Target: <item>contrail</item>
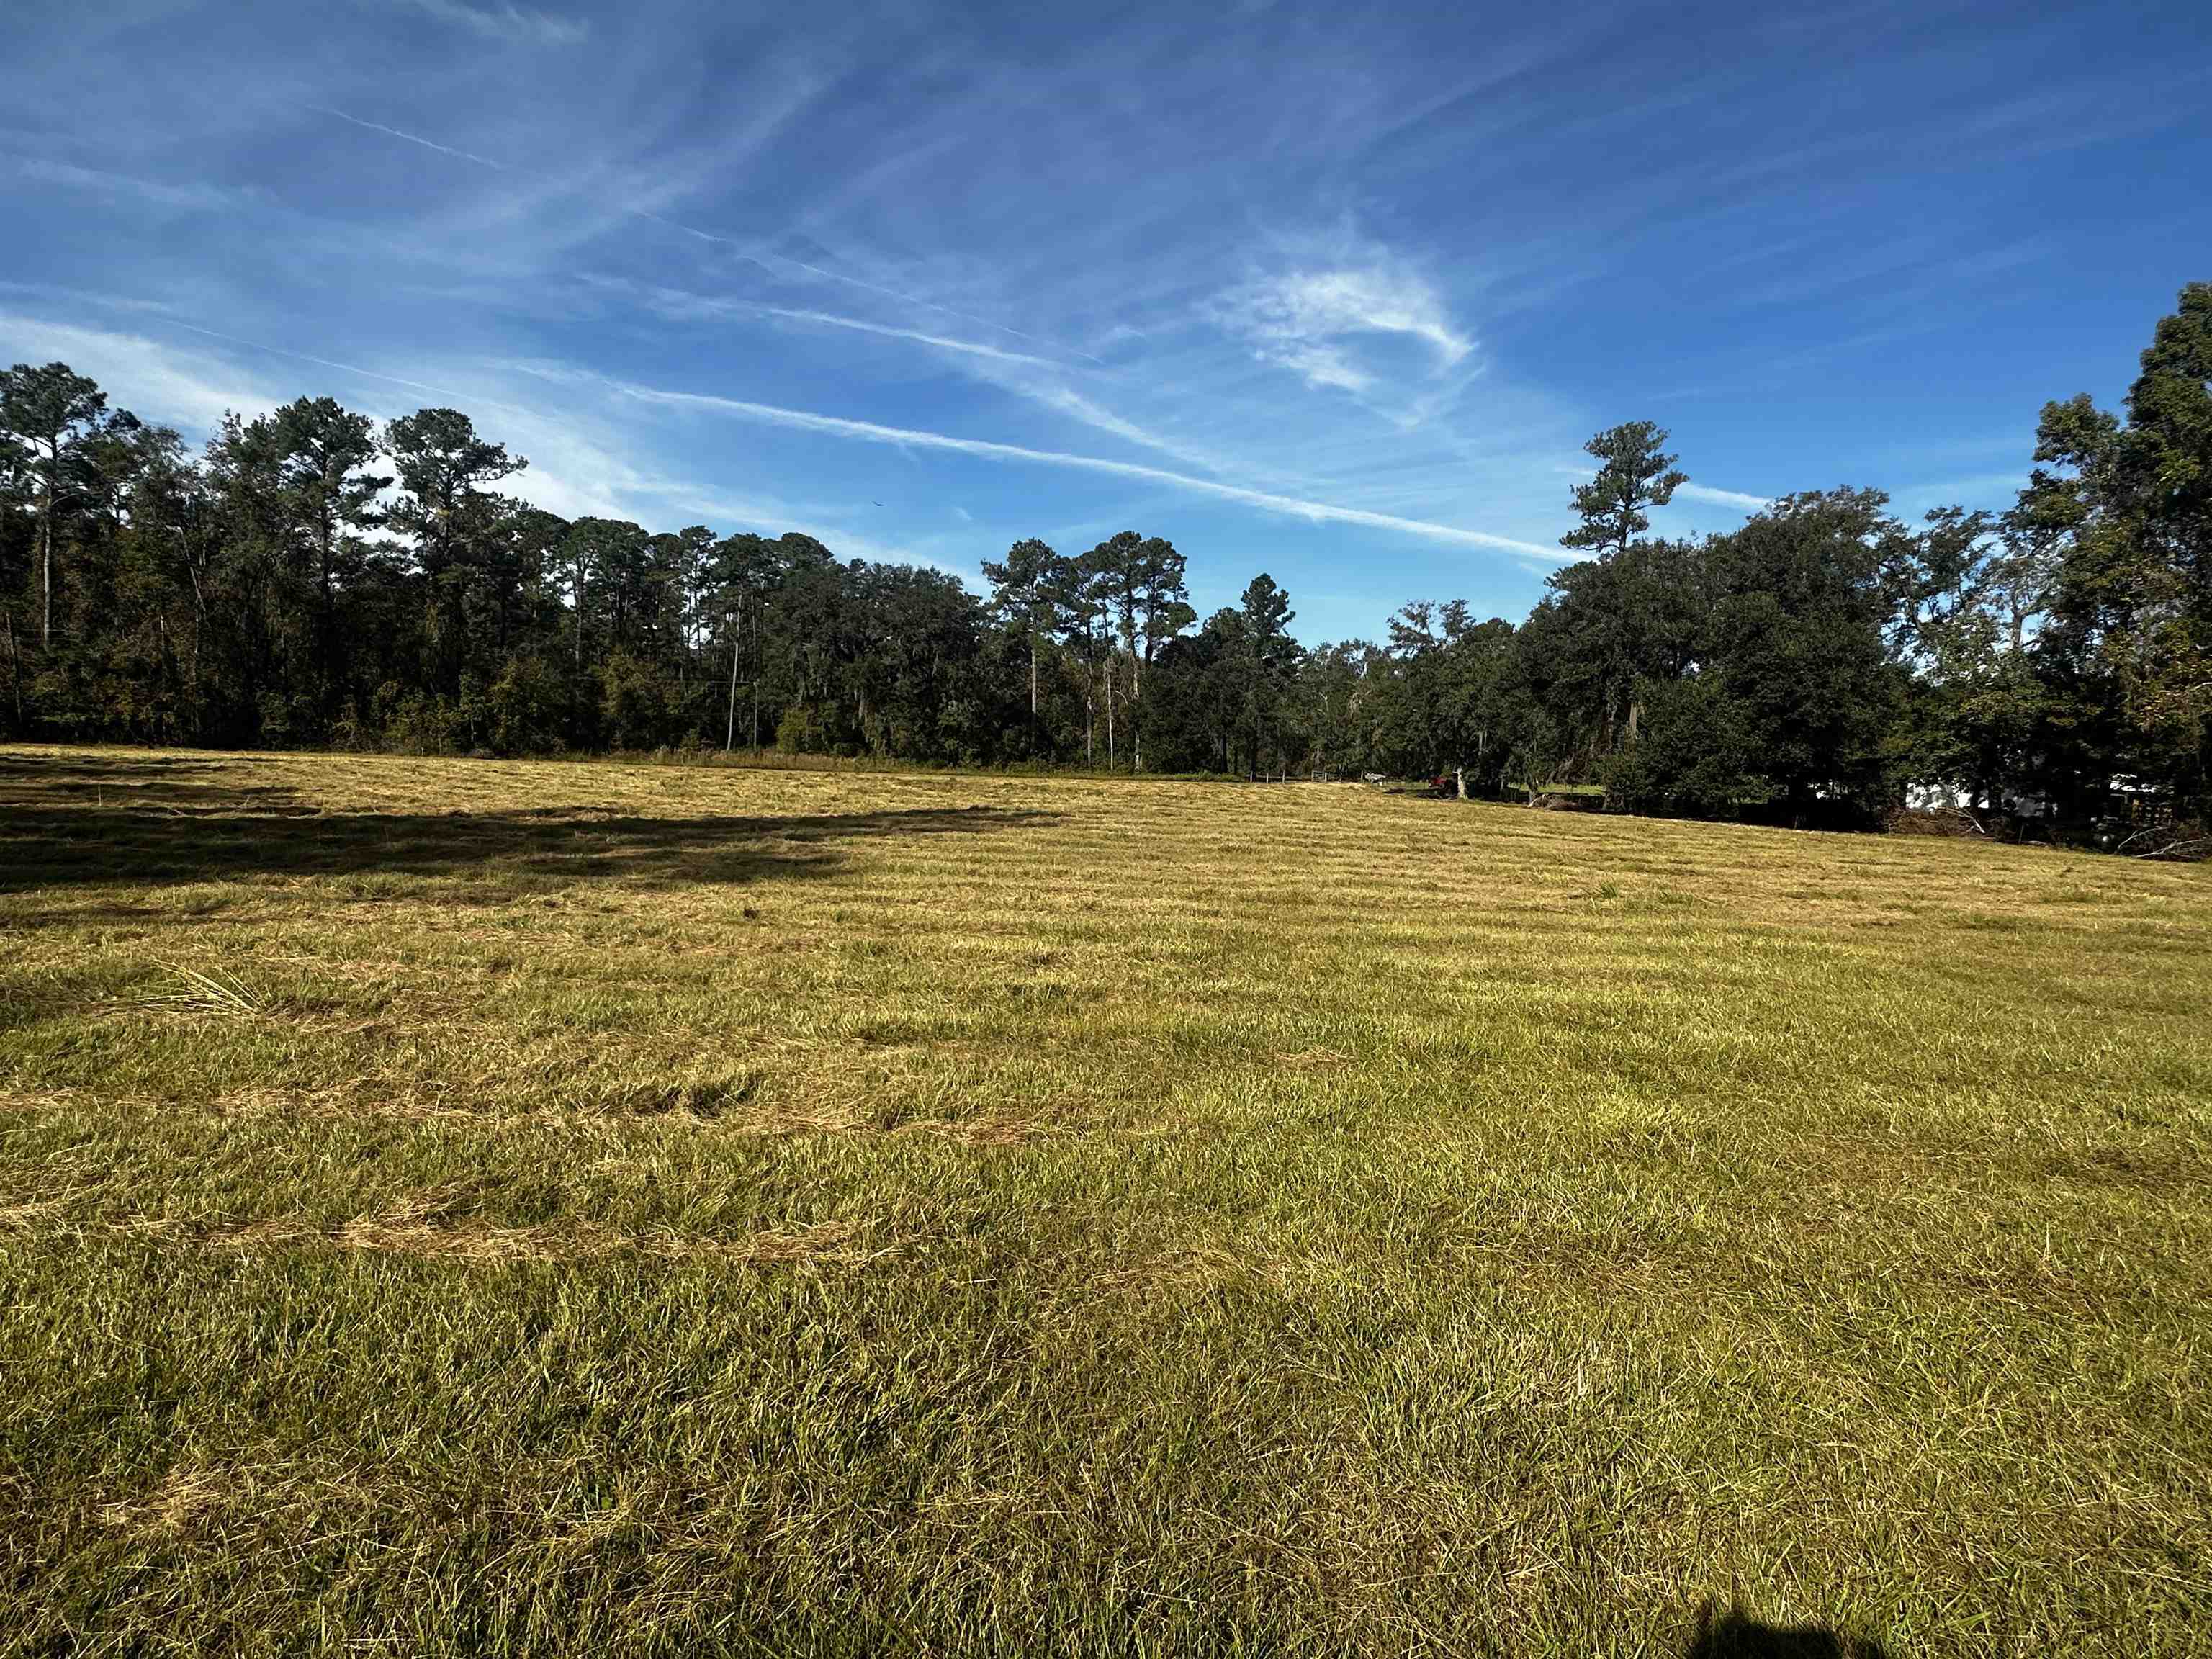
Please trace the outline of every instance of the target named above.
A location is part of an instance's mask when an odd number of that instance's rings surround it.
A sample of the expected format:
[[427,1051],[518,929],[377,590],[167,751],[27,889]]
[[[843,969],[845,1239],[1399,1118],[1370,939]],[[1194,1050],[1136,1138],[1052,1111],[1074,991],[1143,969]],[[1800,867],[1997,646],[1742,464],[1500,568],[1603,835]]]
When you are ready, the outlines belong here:
[[309,104],[307,108],[316,112],[334,118],[363,129],[381,134],[498,172],[518,171],[507,164],[466,151],[451,147],[380,124],[363,119],[332,107]]
[[896,427],[711,395],[666,391],[578,372],[536,369],[549,379],[586,379],[631,399],[667,406],[695,408],[762,423],[860,441],[969,454],[987,459],[1066,467],[1163,484],[1310,520],[1343,523],[1394,531],[1437,541],[1543,558],[1555,566],[1563,557],[1556,549],[1462,527],[1259,490],[1135,463]]
[[[757,264],[776,263],[806,272],[824,280],[843,283],[1054,349],[1103,367],[1103,360],[1039,336],[914,295],[870,282],[768,250],[731,236],[706,230],[647,210],[615,202],[614,206],[630,216],[734,251]],[[495,161],[325,106],[309,104],[303,107],[354,125],[498,172],[520,173],[559,183],[557,176]]]
[[246,348],[441,397],[465,398],[490,404],[491,399],[472,399],[471,395],[422,382],[368,370],[361,367],[281,348],[194,324],[172,315],[161,319],[170,325]]

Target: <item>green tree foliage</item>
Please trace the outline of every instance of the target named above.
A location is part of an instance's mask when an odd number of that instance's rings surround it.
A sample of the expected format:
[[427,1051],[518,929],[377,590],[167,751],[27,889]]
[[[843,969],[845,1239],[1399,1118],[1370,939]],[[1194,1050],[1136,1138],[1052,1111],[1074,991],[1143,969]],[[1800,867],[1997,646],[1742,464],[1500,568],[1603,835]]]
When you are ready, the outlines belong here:
[[2193,283],[2183,291],[2177,313],[2161,320],[2127,397],[2125,421],[2095,408],[2085,395],[2045,406],[2038,429],[2037,466],[2015,514],[2024,531],[2055,544],[2049,618],[2038,640],[2049,678],[2071,725],[2089,738],[2058,766],[2058,787],[2076,799],[2108,791],[2115,771],[2203,809],[2212,774],[2212,283]]
[[1102,694],[1101,672],[1109,661],[1112,544],[1103,544],[1085,555],[1056,562],[1047,590],[1057,635],[1078,682],[1083,715],[1083,763],[1094,766],[1097,761],[1097,720]]
[[1029,538],[1014,543],[1004,561],[982,562],[982,573],[994,589],[989,609],[996,620],[1021,636],[1026,651],[1030,749],[1039,750],[1039,655],[1054,632],[1055,611],[1053,596],[1061,582],[1062,556],[1041,539]]
[[1848,802],[1873,813],[1887,799],[1882,739],[1900,708],[1905,678],[1891,654],[1892,592],[1885,579],[1908,532],[1886,513],[1887,498],[1876,490],[1841,490],[1788,497],[1731,535],[1712,538],[1705,553],[1711,609],[1701,662],[1717,676],[1751,734],[1771,791],[1802,816],[1817,799]]
[[1621,553],[1650,526],[1646,508],[1665,506],[1688,476],[1674,469],[1676,457],[1662,453],[1668,434],[1649,421],[1635,421],[1614,427],[1594,436],[1584,448],[1600,465],[1595,477],[1573,490],[1573,503],[1580,525],[1560,538],[1562,546]]
[[391,527],[410,540],[426,590],[426,631],[434,688],[452,695],[472,669],[480,670],[483,643],[495,635],[495,628],[484,625],[514,596],[499,592],[504,565],[497,552],[497,525],[513,504],[485,488],[526,469],[527,462],[477,434],[468,416],[454,410],[435,407],[389,423],[384,446],[393,459],[401,496],[390,514]]
[[1908,778],[1945,782],[1984,811],[2003,812],[2028,804],[2023,794],[2047,773],[2046,756],[2057,702],[2031,643],[2049,603],[2056,554],[2049,538],[2033,532],[2016,513],[1993,526],[1985,515],[1942,508],[1931,514],[1925,544],[1936,555],[1928,562],[1924,598],[1911,634],[1914,675],[1908,688],[1905,716],[1891,739],[1895,761]]
[[39,632],[41,649],[51,649],[53,629],[57,521],[72,512],[94,507],[111,476],[100,465],[98,447],[116,421],[106,410],[106,398],[94,383],[58,362],[39,367],[20,363],[0,375],[0,433],[15,459],[10,468],[27,474],[33,494],[38,530]]
[[1284,697],[1300,653],[1287,629],[1295,617],[1286,592],[1264,571],[1252,580],[1242,595],[1238,614],[1244,698],[1251,724],[1250,769],[1257,774],[1273,765],[1286,769],[1292,757],[1280,742],[1272,755],[1267,747],[1267,728]]
[[1144,694],[1146,675],[1159,650],[1195,623],[1197,615],[1188,602],[1185,556],[1164,538],[1145,539],[1137,554],[1133,638],[1128,642],[1132,681],[1133,769],[1143,771]]
[[775,544],[756,533],[739,533],[715,543],[704,559],[701,608],[710,638],[719,627],[719,648],[727,655],[728,671],[723,740],[724,750],[734,749],[738,728],[740,674],[744,674],[749,745],[757,748],[761,742],[761,698],[767,661],[764,643],[770,605],[783,571]]
[[1389,621],[1387,693],[1389,749],[1379,757],[1391,769],[1451,775],[1460,793],[1502,793],[1515,723],[1525,719],[1516,630],[1498,617],[1479,622],[1463,603],[1455,600],[1438,605],[1423,601],[1407,605]]
[[1620,810],[1715,817],[1733,817],[1747,801],[1761,799],[1771,787],[1764,775],[1749,706],[1733,694],[1723,672],[1705,670],[1674,680],[1643,682],[1640,689],[1650,718],[1638,738],[1609,763],[1606,771],[1608,801]]
[[1591,439],[1596,476],[1572,490],[1577,550],[1519,626],[1451,601],[1410,603],[1389,620],[1384,640],[1298,645],[1290,597],[1266,574],[1198,626],[1183,553],[1165,538],[1123,530],[1073,558],[1032,538],[984,564],[988,601],[940,572],[839,557],[813,538],[556,517],[502,492],[527,464],[453,409],[426,409],[383,428],[323,397],[223,424],[200,455],[119,410],[67,365],[17,365],[0,376],[0,726],[13,736],[520,751],[776,744],[794,750],[988,764],[1060,761],[1143,770],[1443,775],[1472,795],[1597,782],[1621,809],[1866,823],[1920,788],[2006,818],[2049,812],[2058,827],[2201,820],[2212,789],[2212,286],[2194,284],[2157,328],[2121,416],[2077,398],[2044,409],[2030,484],[2001,518],[1943,508],[1910,527],[1870,489],[1797,493],[1701,541],[1650,536],[1650,516],[1686,480],[1656,425],[1631,421]]

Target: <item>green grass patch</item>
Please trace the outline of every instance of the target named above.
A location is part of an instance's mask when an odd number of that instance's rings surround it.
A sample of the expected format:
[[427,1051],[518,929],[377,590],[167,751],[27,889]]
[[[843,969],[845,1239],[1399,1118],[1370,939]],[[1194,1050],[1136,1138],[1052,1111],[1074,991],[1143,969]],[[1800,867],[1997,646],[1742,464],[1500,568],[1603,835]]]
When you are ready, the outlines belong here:
[[1322,786],[19,749],[0,760],[0,1654],[228,1652],[1657,1655],[2211,1653],[2212,872],[1932,839],[1845,837],[1528,811]]

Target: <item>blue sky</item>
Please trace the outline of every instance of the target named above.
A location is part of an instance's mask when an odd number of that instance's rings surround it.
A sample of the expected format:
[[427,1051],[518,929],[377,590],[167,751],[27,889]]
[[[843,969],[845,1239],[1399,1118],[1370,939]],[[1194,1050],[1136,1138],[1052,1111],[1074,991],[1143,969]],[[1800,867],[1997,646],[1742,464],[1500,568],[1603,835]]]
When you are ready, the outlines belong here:
[[204,438],[222,413],[324,392],[381,417],[450,402],[532,461],[519,489],[556,511],[817,535],[842,554],[923,561],[963,574],[1028,534],[1077,551],[1123,527],[1170,537],[1186,552],[1202,610],[1266,568],[1291,590],[1306,640],[1374,635],[1403,600],[1457,596],[1516,618],[1540,595],[1590,432],[1637,416],[1668,425],[1693,482],[1661,518],[1668,532],[1725,528],[1771,493],[1848,483],[1887,488],[1901,508],[2003,504],[2026,468],[2040,403],[2082,390],[2111,402],[2184,282],[2212,277],[2212,7],[1920,5],[1549,7],[738,5],[425,0],[190,5],[97,0],[12,8],[0,140],[0,361],[66,359],[140,413]]

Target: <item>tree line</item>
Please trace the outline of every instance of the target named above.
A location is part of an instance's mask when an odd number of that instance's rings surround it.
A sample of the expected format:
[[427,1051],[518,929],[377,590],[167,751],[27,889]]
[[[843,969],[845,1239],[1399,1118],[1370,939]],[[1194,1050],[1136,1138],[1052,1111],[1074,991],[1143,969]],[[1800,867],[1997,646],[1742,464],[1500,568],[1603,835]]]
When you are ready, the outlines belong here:
[[1686,481],[1657,426],[1636,421],[1597,435],[1565,546],[1581,552],[1518,626],[1452,600],[1406,605],[1379,640],[1300,646],[1289,596],[1266,574],[1203,621],[1188,601],[1185,556],[1165,538],[1125,531],[1079,554],[1024,539],[984,567],[988,597],[932,568],[839,557],[815,538],[556,517],[507,493],[526,463],[453,409],[428,409],[381,425],[328,398],[305,398],[252,421],[234,415],[197,455],[171,430],[140,422],[64,364],[17,365],[0,377],[0,725],[15,738],[522,754],[665,747],[762,748],[975,765],[1055,764],[1123,771],[1445,775],[1457,792],[1492,795],[1583,782],[1622,810],[1828,822],[1872,821],[1918,789],[2005,821],[2140,829],[2203,819],[2212,770],[2212,284],[2197,283],[2158,325],[2121,415],[2079,397],[2044,408],[2029,483],[2002,514],[1942,507],[1908,525],[1879,490],[1852,487],[1785,495],[1731,532],[1689,541],[1650,537],[1649,515]]

